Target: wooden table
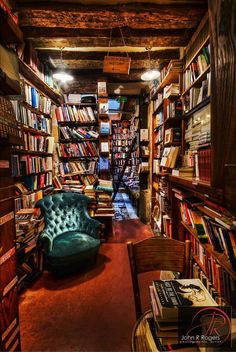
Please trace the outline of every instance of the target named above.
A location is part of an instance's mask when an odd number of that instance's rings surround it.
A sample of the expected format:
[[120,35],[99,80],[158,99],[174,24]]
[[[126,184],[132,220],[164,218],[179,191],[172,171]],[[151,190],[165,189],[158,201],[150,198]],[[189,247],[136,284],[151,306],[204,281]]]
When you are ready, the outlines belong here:
[[[151,348],[150,345],[150,339],[152,339],[152,337],[148,336],[146,328],[146,319],[153,316],[152,310],[151,309],[147,311],[136,321],[136,322],[132,332],[131,343],[131,351],[134,352],[155,352],[162,351],[157,349],[157,347]],[[181,352],[188,352],[186,351],[193,352],[198,351],[204,352],[205,350],[200,349],[194,346],[190,347],[180,348],[176,351]],[[151,346],[155,345],[154,338],[152,342],[151,340]]]

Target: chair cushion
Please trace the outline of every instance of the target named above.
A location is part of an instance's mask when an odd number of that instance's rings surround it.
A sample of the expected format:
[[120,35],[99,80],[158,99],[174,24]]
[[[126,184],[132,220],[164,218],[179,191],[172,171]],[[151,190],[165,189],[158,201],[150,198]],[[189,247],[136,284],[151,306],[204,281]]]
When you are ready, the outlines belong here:
[[58,265],[73,263],[83,261],[96,254],[99,248],[100,244],[100,240],[92,237],[84,233],[76,231],[69,231],[60,235],[53,240],[53,246],[52,250],[48,255],[48,259],[51,264]]

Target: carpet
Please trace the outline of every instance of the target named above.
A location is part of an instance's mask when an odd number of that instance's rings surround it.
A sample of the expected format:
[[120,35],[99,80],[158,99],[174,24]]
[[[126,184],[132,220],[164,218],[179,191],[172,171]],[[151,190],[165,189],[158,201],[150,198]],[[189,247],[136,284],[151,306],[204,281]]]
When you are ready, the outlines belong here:
[[[123,352],[130,351],[131,332],[135,322],[135,316],[133,295],[126,244],[127,239],[137,240],[151,234],[150,230],[138,220],[128,220],[124,222],[115,222],[114,227],[115,233],[113,239],[109,242],[102,244],[96,267],[88,272],[75,274],[67,278],[55,279],[49,273],[45,272],[42,277],[20,296],[20,323],[22,347],[22,351],[70,351],[103,352],[116,351]],[[150,308],[148,293],[148,288],[151,278],[146,279],[143,285],[145,293],[144,308]]]

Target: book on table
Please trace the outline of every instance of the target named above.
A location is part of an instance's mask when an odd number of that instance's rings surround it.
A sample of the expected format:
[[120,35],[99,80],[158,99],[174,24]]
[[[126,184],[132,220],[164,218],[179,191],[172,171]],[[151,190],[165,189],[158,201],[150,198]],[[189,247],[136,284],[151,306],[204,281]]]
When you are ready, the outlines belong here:
[[153,282],[154,292],[159,311],[160,311],[160,316],[164,319],[172,321],[172,322],[177,321],[178,317],[178,308],[183,307],[192,307],[217,306],[217,304],[201,281],[202,280],[196,279],[181,279],[177,280],[154,280]]

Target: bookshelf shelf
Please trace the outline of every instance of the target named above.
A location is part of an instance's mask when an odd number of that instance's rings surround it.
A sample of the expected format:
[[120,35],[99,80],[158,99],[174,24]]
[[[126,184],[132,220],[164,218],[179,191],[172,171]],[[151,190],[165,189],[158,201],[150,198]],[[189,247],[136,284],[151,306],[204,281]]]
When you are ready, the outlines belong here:
[[180,124],[181,122],[182,124],[182,118],[176,117],[170,117],[172,118],[167,118],[164,122],[165,127],[168,128],[170,126],[175,126]]
[[[230,275],[232,277],[236,280],[236,272],[233,271],[227,257],[225,253],[220,253],[214,250],[210,244],[207,244],[201,243],[201,246],[211,255],[216,259],[219,263]],[[190,226],[181,221],[181,223],[196,239],[200,242],[197,235],[196,231]]]
[[205,79],[206,75],[210,72],[210,65],[207,66],[207,67],[197,78],[190,86],[183,91],[182,96],[184,96],[189,92],[191,88],[195,87],[200,86],[203,79]]
[[19,59],[19,69],[20,73],[24,76],[24,78],[35,85],[35,87],[41,91],[47,96],[56,104],[60,104],[64,101],[62,101],[62,96],[56,92],[46,83],[40,79],[37,75],[27,64],[22,61],[24,60]]
[[30,134],[37,135],[46,136],[44,137],[50,136],[50,134],[43,131],[39,130],[29,127],[28,127],[24,125],[21,126],[22,131],[27,132],[31,133]]
[[95,106],[93,107],[97,106],[97,103],[87,103],[73,102],[67,102],[66,105],[70,105],[71,106],[76,105],[84,107]]
[[183,116],[184,118],[188,118],[192,115],[200,110],[204,107],[208,105],[210,103],[211,99],[211,97],[209,96],[203,100],[193,108],[189,111],[184,114]]
[[164,145],[165,147],[174,146],[180,146],[181,145],[181,141],[177,142],[173,142],[165,143]]
[[66,126],[64,125],[73,126],[97,126],[98,124],[98,122],[96,121],[91,122],[87,122],[71,121],[58,121],[58,125]]
[[161,123],[161,124],[157,126],[154,128],[154,132],[155,132],[163,126],[163,123]]
[[164,99],[163,99],[160,104],[156,107],[153,113],[153,115],[156,115],[163,107]]
[[28,150],[18,149],[14,149],[13,147],[12,152],[12,153],[25,154],[35,155],[42,156],[52,156],[52,153],[45,152],[41,151],[34,151]]
[[38,115],[42,115],[48,118],[50,118],[50,115],[43,112],[38,109],[33,107],[29,104],[27,102],[23,101],[22,103],[21,101],[21,105],[25,107],[31,111],[32,112]]
[[60,156],[61,159],[66,159],[64,160],[70,159],[77,160],[75,159],[79,160],[86,159],[91,159],[98,158],[98,156],[79,156],[81,157],[77,156],[65,156],[67,157],[63,156]]
[[36,176],[42,174],[49,173],[47,172],[52,172],[52,170],[46,170],[44,171],[43,171],[35,173],[22,174],[17,176],[14,176],[15,180],[16,179],[28,176]]
[[80,139],[59,139],[59,143],[77,143],[86,141],[97,142],[98,142],[98,139],[92,138],[86,138],[82,139],[82,138]]

